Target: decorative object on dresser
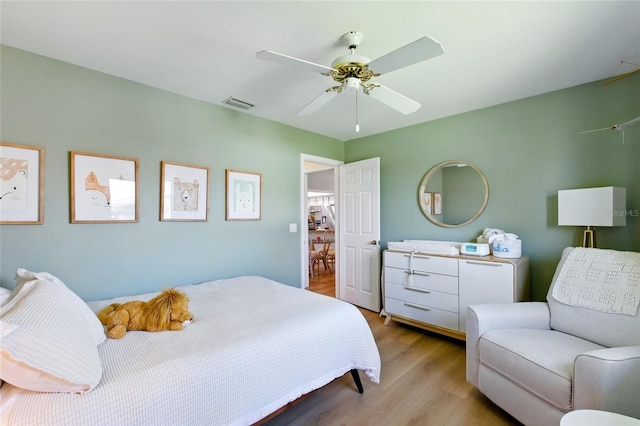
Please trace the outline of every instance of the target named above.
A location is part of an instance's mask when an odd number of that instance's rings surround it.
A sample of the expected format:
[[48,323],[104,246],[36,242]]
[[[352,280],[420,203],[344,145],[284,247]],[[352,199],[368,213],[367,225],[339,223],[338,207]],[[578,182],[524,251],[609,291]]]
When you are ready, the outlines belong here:
[[619,226],[626,226],[626,187],[605,187],[565,190],[558,191],[558,226],[587,226],[583,238],[583,247],[595,247],[595,230],[591,227],[596,226],[610,227]]
[[564,248],[547,294],[547,302],[533,302],[513,304],[495,303],[470,305],[467,313],[466,379],[500,407],[526,425],[557,425],[568,411],[588,409],[599,410],[640,418],[638,399],[640,392],[640,253],[577,247]]
[[478,244],[485,243],[489,245],[491,253],[497,257],[510,258],[519,258],[522,254],[522,242],[516,234],[510,233],[500,229],[490,228],[485,228],[482,234],[477,239]]
[[384,251],[383,286],[384,308],[382,313],[386,316],[385,325],[392,319],[452,337],[464,340],[466,331],[466,314],[468,305],[477,303],[529,301],[529,261],[527,257],[516,259],[503,259],[490,256],[483,257],[445,254],[429,254],[417,251],[404,251],[389,249]]

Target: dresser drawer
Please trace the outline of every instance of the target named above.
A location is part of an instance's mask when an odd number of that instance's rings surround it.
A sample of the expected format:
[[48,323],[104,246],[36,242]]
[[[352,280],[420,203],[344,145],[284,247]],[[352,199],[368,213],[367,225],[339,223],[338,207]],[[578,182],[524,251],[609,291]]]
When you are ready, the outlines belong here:
[[458,258],[438,257],[416,254],[412,257],[410,253],[398,252],[393,252],[385,251],[384,265],[386,266],[410,270],[414,270],[456,276],[458,275]]
[[423,323],[430,324],[445,328],[458,331],[458,313],[450,312],[434,308],[427,307],[416,303],[406,302],[387,297],[385,300],[385,309],[389,315],[395,315]]
[[459,303],[457,294],[452,294],[424,289],[413,286],[408,286],[391,283],[387,283],[385,290],[385,295],[394,299],[444,310],[457,313]]
[[432,290],[454,294],[458,294],[458,278],[454,276],[437,274],[415,270],[412,272],[407,269],[401,269],[389,267],[385,267],[384,272],[385,285],[392,283],[404,286],[416,287],[421,289]]

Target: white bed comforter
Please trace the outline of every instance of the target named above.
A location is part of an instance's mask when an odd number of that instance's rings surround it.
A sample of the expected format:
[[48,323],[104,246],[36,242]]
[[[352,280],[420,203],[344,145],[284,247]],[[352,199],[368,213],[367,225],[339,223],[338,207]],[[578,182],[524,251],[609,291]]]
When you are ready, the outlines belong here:
[[[251,424],[301,396],[330,382],[354,368],[362,370],[371,381],[379,383],[380,356],[368,324],[357,308],[345,302],[287,286],[261,277],[240,277],[180,287],[190,298],[190,307],[195,321],[180,332],[128,332],[123,339],[105,341],[99,347],[104,372],[100,384],[88,394],[39,393],[22,390],[5,383],[0,390],[3,407],[3,423],[21,425],[236,425]],[[146,301],[155,293],[88,303],[95,312],[111,303],[134,299]]]

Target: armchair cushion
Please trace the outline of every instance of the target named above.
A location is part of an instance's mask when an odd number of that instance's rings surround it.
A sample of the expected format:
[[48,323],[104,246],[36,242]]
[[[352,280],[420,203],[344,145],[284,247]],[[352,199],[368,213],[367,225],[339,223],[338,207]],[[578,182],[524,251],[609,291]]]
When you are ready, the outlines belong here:
[[466,348],[466,375],[467,381],[479,388],[479,368],[480,364],[479,351],[479,345],[480,337],[490,330],[499,329],[512,329],[517,328],[550,330],[548,303],[538,302],[522,302],[517,304],[511,303],[498,303],[472,305],[468,307],[467,319]]
[[489,331],[483,334],[479,344],[480,356],[480,363],[498,373],[512,382],[517,383],[531,393],[560,409],[564,411],[570,411],[572,404],[572,376],[574,360],[582,353],[603,348],[599,345],[567,334],[551,330],[529,329],[498,329]]

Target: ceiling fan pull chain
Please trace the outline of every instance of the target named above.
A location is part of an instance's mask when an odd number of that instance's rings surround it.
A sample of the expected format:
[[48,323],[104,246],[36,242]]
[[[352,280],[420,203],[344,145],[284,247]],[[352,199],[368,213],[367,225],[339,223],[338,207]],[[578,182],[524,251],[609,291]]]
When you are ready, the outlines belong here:
[[355,130],[357,134],[360,130],[358,115],[358,92],[356,89],[355,98],[356,103],[355,108],[355,117],[356,119]]

